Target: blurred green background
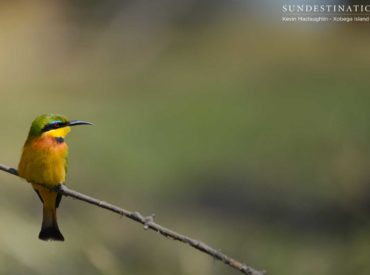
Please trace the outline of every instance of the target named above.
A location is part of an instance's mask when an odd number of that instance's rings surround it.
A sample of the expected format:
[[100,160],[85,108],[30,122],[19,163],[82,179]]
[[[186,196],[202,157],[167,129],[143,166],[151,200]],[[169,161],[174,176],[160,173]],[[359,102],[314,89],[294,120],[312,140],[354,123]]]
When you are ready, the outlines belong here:
[[[91,121],[96,126],[74,129],[68,138],[71,152],[68,185],[74,189],[146,215],[155,213],[157,222],[205,242],[269,274],[370,274],[370,185],[370,94],[369,90],[370,38],[366,24],[282,24],[279,7],[267,1],[160,1],[5,1],[0,3],[0,108],[1,122],[0,163],[16,166],[32,119],[42,113],[62,113],[70,118]],[[67,241],[63,243],[41,242],[37,238],[41,222],[41,205],[35,193],[18,178],[0,173],[0,274],[240,274],[187,246],[163,238],[126,219],[68,198],[63,199],[59,212],[60,227]]]

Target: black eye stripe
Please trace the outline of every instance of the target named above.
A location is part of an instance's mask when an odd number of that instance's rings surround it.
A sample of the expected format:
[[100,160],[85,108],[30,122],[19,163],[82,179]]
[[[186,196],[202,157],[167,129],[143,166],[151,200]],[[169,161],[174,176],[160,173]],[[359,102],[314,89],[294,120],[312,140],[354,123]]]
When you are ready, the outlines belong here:
[[66,126],[67,124],[68,123],[60,122],[54,122],[47,124],[42,130],[42,132],[44,132],[55,129],[61,128]]

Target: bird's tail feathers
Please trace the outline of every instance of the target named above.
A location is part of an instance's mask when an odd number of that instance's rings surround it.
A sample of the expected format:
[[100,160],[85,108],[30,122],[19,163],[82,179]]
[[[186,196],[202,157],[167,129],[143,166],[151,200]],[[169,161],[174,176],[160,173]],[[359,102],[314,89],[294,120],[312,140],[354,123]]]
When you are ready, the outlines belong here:
[[64,238],[59,229],[57,222],[56,213],[56,209],[54,208],[47,208],[44,204],[43,211],[43,219],[42,226],[41,230],[39,234],[39,239],[46,241],[50,240],[59,241],[64,241]]

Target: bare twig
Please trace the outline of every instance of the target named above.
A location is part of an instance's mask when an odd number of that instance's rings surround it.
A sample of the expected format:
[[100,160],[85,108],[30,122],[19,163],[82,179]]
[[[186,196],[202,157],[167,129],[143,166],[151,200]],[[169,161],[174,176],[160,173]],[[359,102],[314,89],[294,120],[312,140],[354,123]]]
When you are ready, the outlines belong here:
[[[238,270],[245,274],[252,275],[263,275],[265,271],[258,271],[249,266],[238,261],[215,249],[200,241],[178,233],[172,230],[166,228],[154,222],[153,215],[146,217],[137,212],[132,212],[100,200],[94,198],[78,192],[68,188],[63,184],[52,190],[65,196],[74,198],[119,214],[144,225],[144,229],[150,229],[159,233],[164,236],[187,244],[219,260],[233,268]],[[13,175],[19,176],[17,170],[13,168],[0,164],[0,170],[4,171]]]
[[0,164],[0,170],[1,170],[14,175],[19,176],[18,173],[18,171],[16,169]]

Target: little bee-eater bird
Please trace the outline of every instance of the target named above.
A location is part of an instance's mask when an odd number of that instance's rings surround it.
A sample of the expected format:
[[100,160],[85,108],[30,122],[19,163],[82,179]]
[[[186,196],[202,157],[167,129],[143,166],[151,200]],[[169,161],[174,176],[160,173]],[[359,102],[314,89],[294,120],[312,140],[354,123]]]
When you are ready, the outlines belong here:
[[57,222],[56,211],[61,201],[62,195],[49,189],[65,183],[68,163],[67,161],[68,155],[68,147],[65,142],[65,138],[70,131],[72,126],[81,125],[92,125],[91,123],[78,120],[69,120],[65,117],[61,115],[49,114],[45,114],[39,116],[33,121],[26,141],[24,145],[22,155],[18,167],[18,172],[20,176],[30,182],[43,204],[43,218],[41,230],[39,234],[39,239],[44,240],[49,240],[64,241],[64,238],[59,229]]

